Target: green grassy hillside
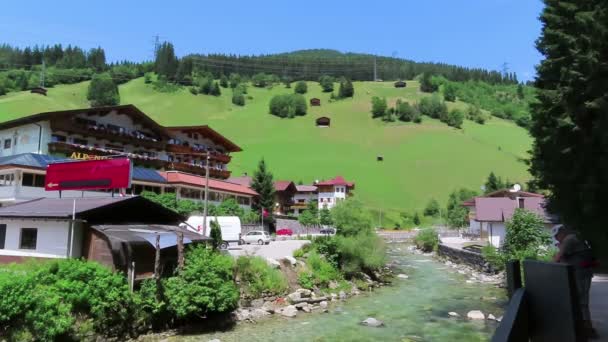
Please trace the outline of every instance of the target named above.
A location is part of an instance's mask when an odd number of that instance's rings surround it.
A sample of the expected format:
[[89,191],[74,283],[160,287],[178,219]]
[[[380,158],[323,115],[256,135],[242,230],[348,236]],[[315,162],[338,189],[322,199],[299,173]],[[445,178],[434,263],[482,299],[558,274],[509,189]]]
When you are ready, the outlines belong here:
[[[268,114],[268,103],[272,95],[294,91],[279,84],[271,89],[248,88],[251,98],[243,108],[231,105],[231,89],[224,89],[221,97],[190,94],[186,88],[173,93],[159,93],[140,78],[120,86],[121,102],[134,104],[161,123],[167,125],[208,124],[240,145],[245,151],[234,155],[230,168],[234,175],[253,171],[260,158],[265,157],[276,178],[308,182],[318,179],[327,179],[338,174],[356,182],[356,195],[370,207],[389,211],[393,217],[401,210],[422,209],[430,198],[435,198],[444,203],[449,192],[458,187],[464,186],[478,190],[491,170],[511,180],[525,181],[529,176],[521,159],[526,157],[532,141],[526,131],[510,122],[494,118],[482,126],[466,120],[462,130],[453,129],[438,121],[424,117],[423,124],[403,123],[386,123],[370,117],[370,100],[372,96],[386,96],[392,104],[398,97],[413,102],[428,94],[419,93],[417,81],[408,81],[408,88],[395,89],[389,82],[355,82],[355,98],[329,103],[329,93],[322,93],[318,83],[309,83],[307,98],[318,97],[323,101],[321,107],[310,107],[307,116],[290,119],[282,119]],[[47,97],[23,92],[0,96],[0,120],[6,120],[37,112],[86,106],[86,83],[60,86],[50,89]],[[331,128],[316,128],[313,121],[320,116],[328,116],[332,119]],[[465,103],[457,102],[448,105],[466,107]],[[385,157],[383,162],[375,161],[378,155]]]

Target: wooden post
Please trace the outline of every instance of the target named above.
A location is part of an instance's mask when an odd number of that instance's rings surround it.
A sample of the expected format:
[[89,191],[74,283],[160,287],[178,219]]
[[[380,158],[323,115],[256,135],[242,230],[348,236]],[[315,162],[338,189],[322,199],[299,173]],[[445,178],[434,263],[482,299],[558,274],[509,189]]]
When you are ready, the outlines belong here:
[[178,270],[182,270],[184,266],[184,253],[183,236],[183,232],[178,232],[177,241],[178,264]]
[[157,282],[160,280],[160,234],[156,234],[155,254],[154,272],[154,276]]
[[507,284],[507,289],[509,298],[513,298],[512,297],[516,290],[522,287],[521,271],[520,264],[519,260],[512,260],[507,262],[506,266]]

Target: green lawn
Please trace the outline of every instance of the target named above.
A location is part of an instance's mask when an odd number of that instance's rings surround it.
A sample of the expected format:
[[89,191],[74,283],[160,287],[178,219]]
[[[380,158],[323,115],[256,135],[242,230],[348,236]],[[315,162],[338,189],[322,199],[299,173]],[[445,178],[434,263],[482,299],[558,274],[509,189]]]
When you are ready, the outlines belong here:
[[[253,171],[260,158],[265,158],[276,178],[308,182],[318,179],[326,179],[339,174],[356,183],[356,195],[370,207],[389,212],[389,219],[402,210],[420,210],[433,197],[444,203],[450,190],[463,186],[478,190],[491,170],[508,179],[523,181],[529,177],[522,159],[526,157],[531,145],[531,139],[526,131],[509,122],[494,118],[483,126],[467,121],[462,130],[451,128],[440,122],[425,117],[422,124],[386,123],[370,117],[370,100],[372,96],[386,96],[391,104],[399,97],[412,103],[426,95],[419,92],[417,82],[408,80],[408,88],[395,89],[390,82],[355,82],[355,98],[329,103],[329,93],[322,93],[318,83],[309,83],[307,98],[318,97],[323,101],[321,107],[310,107],[307,116],[290,119],[281,119],[268,114],[268,102],[273,95],[293,91],[280,85],[268,90],[250,87],[246,106],[238,107],[230,104],[231,91],[225,88],[221,97],[190,94],[186,88],[173,93],[160,93],[154,90],[140,78],[120,86],[121,102],[134,104],[164,125],[208,124],[240,145],[245,151],[235,154],[230,167],[234,175]],[[46,97],[22,92],[0,96],[0,119],[5,120],[37,112],[60,109],[86,107],[86,83],[54,87]],[[313,121],[320,116],[328,116],[332,119],[331,128],[316,128]],[[448,105],[465,108],[467,104],[456,102]],[[376,156],[384,156],[384,162],[376,162]]]

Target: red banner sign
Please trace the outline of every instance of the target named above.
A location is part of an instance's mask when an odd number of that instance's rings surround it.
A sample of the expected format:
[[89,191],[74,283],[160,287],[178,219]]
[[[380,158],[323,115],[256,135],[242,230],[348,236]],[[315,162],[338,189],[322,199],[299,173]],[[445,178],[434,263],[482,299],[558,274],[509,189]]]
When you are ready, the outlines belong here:
[[131,188],[132,166],[130,159],[125,158],[117,159],[94,160],[67,162],[49,164],[47,168],[47,172],[45,180],[45,191],[74,190],[91,190]]

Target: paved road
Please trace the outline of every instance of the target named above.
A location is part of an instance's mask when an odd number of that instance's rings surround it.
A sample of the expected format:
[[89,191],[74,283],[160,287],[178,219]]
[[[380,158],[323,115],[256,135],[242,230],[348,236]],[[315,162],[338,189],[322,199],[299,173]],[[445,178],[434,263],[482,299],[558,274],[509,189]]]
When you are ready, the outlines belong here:
[[590,301],[591,316],[594,322],[594,325],[600,336],[602,341],[608,341],[608,274],[596,274],[593,279],[591,288]]
[[234,256],[245,255],[254,255],[278,260],[283,258],[286,256],[293,256],[293,252],[306,244],[311,242],[307,240],[288,240],[284,241],[271,241],[269,245],[251,245],[231,246],[229,249],[229,253]]

